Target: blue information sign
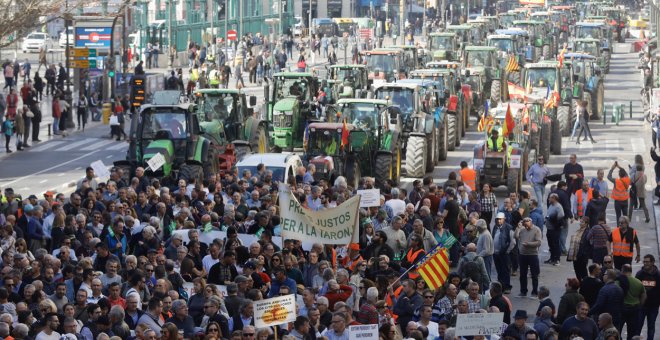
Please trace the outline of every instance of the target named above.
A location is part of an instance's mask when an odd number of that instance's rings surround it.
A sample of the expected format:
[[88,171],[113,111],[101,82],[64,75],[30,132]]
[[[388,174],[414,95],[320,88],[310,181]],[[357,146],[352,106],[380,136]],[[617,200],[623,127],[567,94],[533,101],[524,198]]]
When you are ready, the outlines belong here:
[[75,27],[75,47],[102,48],[110,49],[112,31],[111,27]]

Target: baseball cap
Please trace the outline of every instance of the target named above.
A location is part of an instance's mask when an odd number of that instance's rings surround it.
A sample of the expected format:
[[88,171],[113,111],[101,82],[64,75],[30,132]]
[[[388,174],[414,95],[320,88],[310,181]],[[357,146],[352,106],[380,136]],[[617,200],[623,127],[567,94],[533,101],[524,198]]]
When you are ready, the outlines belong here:
[[31,204],[26,204],[24,207],[24,211],[26,212],[30,212],[34,210],[34,206]]
[[360,248],[359,244],[355,243],[350,243],[348,248],[352,250],[354,250],[359,251],[360,249]]
[[38,199],[36,195],[32,194],[33,195],[28,196],[28,199],[33,199],[37,200]]
[[43,195],[46,197],[51,197],[55,195],[56,193],[53,191],[46,191]]
[[504,219],[506,218],[504,213],[503,212],[499,212],[498,214],[497,212],[496,219]]

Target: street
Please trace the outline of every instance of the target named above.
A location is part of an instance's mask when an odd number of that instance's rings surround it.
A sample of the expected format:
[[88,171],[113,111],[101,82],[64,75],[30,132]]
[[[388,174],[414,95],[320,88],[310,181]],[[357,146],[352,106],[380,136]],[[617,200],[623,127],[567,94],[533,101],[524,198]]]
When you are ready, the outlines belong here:
[[[585,143],[578,145],[564,136],[562,143],[562,155],[552,155],[548,164],[552,173],[560,173],[570,154],[575,153],[584,168],[586,178],[595,177],[597,169],[603,169],[607,172],[615,160],[624,167],[632,162],[635,154],[641,154],[644,158],[648,178],[647,191],[647,203],[653,212],[652,195],[654,172],[648,149],[652,146],[650,126],[642,121],[641,104],[639,100],[640,76],[636,69],[637,53],[627,53],[612,55],[611,73],[606,76],[606,103],[625,103],[625,119],[617,126],[610,122],[609,115],[605,126],[602,121],[592,121],[590,125],[597,144]],[[48,138],[42,130],[43,141],[24,151],[10,154],[0,153],[0,188],[11,187],[24,196],[35,194],[39,196],[48,189],[69,194],[74,190],[74,183],[84,175],[84,168],[99,159],[109,166],[115,161],[125,158],[127,142],[109,139],[109,127],[98,123],[93,123],[84,131],[73,131],[68,137],[54,136]],[[459,171],[458,164],[464,160],[471,164],[473,147],[484,135],[476,131],[477,121],[473,116],[470,129],[457,151],[449,152],[448,159],[436,167],[432,175],[436,183],[444,183],[450,171]],[[550,288],[552,298],[556,304],[563,293],[566,278],[574,276],[572,264],[562,261],[559,266],[541,264],[540,284]],[[658,211],[647,225],[641,212],[635,211],[631,224],[637,230],[641,242],[642,254],[652,254],[658,258],[658,241],[656,221],[660,216]],[[537,310],[538,298],[517,298],[519,290],[518,277],[512,277],[512,283],[514,287],[509,297],[516,308],[523,308],[529,312]],[[248,86],[247,92],[258,97],[258,103],[263,102],[263,89],[256,86]],[[541,262],[549,257],[547,242],[544,240],[541,250]],[[52,119],[47,107],[44,111],[43,130]],[[613,227],[614,213],[613,204],[609,204],[607,217]],[[628,102],[633,100],[633,120],[628,117]],[[414,178],[403,178],[403,182],[409,187]],[[568,237],[577,229],[577,224],[572,224]],[[633,265],[635,273],[641,267],[641,263]],[[500,188],[497,195],[502,198],[504,190]],[[525,184],[525,189],[531,191],[530,185]],[[49,100],[41,106],[48,107]],[[30,61],[36,55],[30,55]]]

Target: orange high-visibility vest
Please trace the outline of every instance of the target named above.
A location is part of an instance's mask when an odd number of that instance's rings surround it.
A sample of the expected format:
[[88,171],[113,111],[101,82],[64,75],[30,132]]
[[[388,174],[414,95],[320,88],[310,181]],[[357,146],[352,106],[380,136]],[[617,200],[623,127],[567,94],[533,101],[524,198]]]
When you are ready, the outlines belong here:
[[628,189],[630,185],[630,177],[625,177],[621,178],[615,180],[615,185],[612,191],[611,198],[617,201],[624,201],[629,199]]
[[[390,307],[391,311],[394,305],[394,301],[392,295],[388,293],[386,297],[386,305]],[[394,298],[398,299],[402,291],[403,286],[402,285],[393,291],[394,294]],[[398,315],[392,312],[392,316],[395,322],[398,319]]]
[[[633,251],[632,244],[628,243],[622,235],[621,236],[620,228],[616,228],[612,233],[612,252],[613,256],[617,256],[633,258]],[[636,230],[633,229],[633,234],[634,236],[633,240],[636,236]]]
[[[576,192],[577,200],[577,213],[578,217],[582,217],[583,215],[583,205],[582,207],[583,198],[582,196],[583,190],[579,190]],[[591,201],[593,197],[593,189],[589,188],[587,198],[587,203]]]
[[[414,267],[414,261],[421,252],[424,252],[424,248],[421,248],[413,253],[413,249],[410,249],[407,254],[406,258],[409,264]],[[415,280],[420,276],[417,271],[416,269],[411,269],[408,273],[409,278],[413,280]]]
[[472,190],[476,190],[476,171],[472,169],[466,167],[466,168],[460,170],[461,181]]

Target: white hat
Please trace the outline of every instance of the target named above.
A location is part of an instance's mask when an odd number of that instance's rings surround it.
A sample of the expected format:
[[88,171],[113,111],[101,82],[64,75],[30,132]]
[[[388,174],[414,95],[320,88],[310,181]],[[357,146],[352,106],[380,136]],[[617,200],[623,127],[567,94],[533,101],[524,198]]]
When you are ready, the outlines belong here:
[[506,218],[504,213],[503,212],[499,212],[498,214],[497,212],[496,219],[504,219]]

